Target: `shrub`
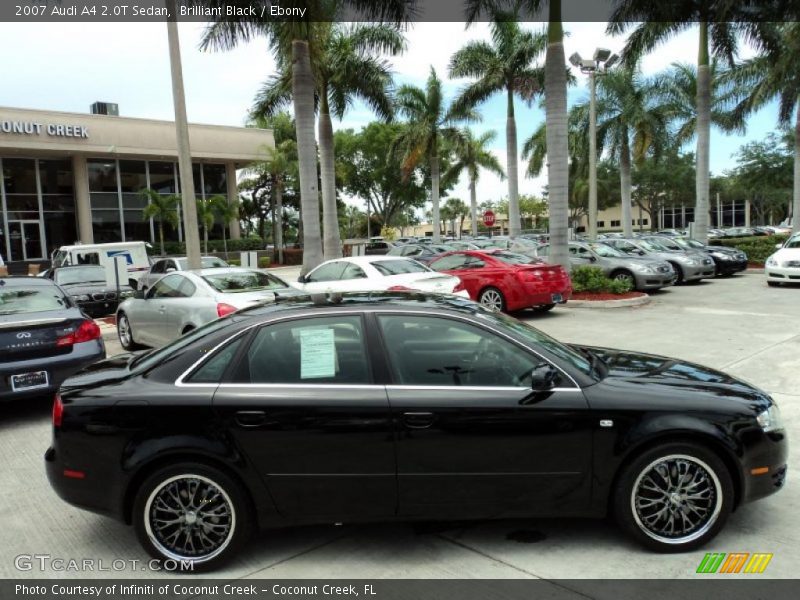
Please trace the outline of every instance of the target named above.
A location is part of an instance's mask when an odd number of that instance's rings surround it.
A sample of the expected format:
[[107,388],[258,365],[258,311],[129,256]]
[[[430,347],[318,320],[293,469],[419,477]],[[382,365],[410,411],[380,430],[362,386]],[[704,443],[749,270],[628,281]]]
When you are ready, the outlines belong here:
[[775,244],[782,243],[787,239],[787,236],[779,235],[773,235],[771,236],[757,236],[741,238],[731,238],[713,239],[709,241],[710,245],[734,247],[746,253],[749,261],[757,263],[764,263],[768,257],[776,251]]
[[613,280],[605,276],[601,268],[592,266],[580,266],[574,268],[571,273],[571,278],[574,292],[623,294],[632,290],[632,286],[629,282]]

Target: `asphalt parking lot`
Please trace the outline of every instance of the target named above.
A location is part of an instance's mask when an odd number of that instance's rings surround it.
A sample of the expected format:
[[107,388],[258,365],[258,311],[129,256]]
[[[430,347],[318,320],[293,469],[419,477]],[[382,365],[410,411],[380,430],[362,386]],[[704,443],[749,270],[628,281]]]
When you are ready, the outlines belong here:
[[[796,483],[800,426],[800,288],[767,288],[763,275],[747,274],[731,278],[671,288],[653,295],[651,304],[635,308],[601,309],[558,308],[545,316],[519,315],[561,340],[651,352],[703,363],[729,372],[769,391],[780,405],[793,444],[787,486],[776,495],[738,509],[723,532],[707,547],[688,554],[658,555],[647,552],[624,537],[610,520],[534,520],[490,522],[316,526],[258,533],[237,560],[213,576],[227,578],[543,578],[692,578],[705,552],[767,552],[775,555],[762,577],[795,578],[800,557],[800,489]],[[41,401],[0,405],[0,451],[6,466],[0,475],[1,531],[0,578],[37,577],[132,577],[132,570],[78,573],[16,569],[15,556],[41,554],[67,559],[137,560],[148,560],[129,527],[66,505],[52,492],[45,477],[42,456],[50,440],[50,398]],[[115,340],[108,340],[109,354],[120,350]],[[163,573],[146,573],[147,577],[169,576]]]

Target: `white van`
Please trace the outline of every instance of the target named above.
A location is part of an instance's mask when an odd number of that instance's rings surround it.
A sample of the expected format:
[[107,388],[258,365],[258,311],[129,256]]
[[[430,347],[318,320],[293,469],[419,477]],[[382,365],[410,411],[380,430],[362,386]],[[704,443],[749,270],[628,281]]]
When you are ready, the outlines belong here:
[[148,243],[139,241],[137,242],[125,242],[98,244],[80,244],[60,247],[52,256],[52,264],[53,268],[88,264],[105,266],[113,262],[113,257],[122,256],[126,259],[129,282],[128,283],[133,289],[137,288],[139,279],[149,270],[150,262],[147,252]]

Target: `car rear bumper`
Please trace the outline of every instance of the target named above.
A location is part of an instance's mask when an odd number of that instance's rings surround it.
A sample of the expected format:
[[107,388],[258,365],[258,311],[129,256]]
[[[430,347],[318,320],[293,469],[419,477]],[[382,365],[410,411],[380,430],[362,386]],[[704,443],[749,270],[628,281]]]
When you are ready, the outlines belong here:
[[[526,308],[562,303],[566,303],[571,297],[573,291],[570,280],[547,281],[542,281],[535,284],[527,284],[523,286],[522,293],[515,299],[508,298],[508,310],[518,310]],[[556,300],[557,296],[561,298],[560,301]]]
[[[53,394],[57,391],[64,380],[84,367],[106,356],[102,338],[73,345],[71,353],[56,356],[11,362],[0,362],[0,401],[20,399]],[[43,370],[48,371],[48,386],[13,392],[11,384],[11,375],[26,373]]]

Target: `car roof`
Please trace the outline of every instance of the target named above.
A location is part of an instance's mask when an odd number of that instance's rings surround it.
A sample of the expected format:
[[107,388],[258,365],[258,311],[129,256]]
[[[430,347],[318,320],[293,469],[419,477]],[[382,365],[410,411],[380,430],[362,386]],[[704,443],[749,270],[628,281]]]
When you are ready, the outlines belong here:
[[208,275],[232,273],[239,273],[262,272],[261,270],[255,268],[241,267],[210,267],[206,268],[196,269],[184,271],[185,272],[191,273],[202,276]]
[[42,287],[51,286],[55,286],[56,284],[47,278],[23,276],[4,276],[0,278],[0,289],[7,287],[34,287],[38,286]]
[[366,255],[362,256],[346,257],[328,260],[322,263],[319,266],[333,262],[340,261],[353,263],[358,265],[369,264],[376,262],[404,260],[412,261],[412,259],[400,256],[378,255]]

